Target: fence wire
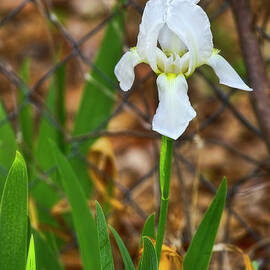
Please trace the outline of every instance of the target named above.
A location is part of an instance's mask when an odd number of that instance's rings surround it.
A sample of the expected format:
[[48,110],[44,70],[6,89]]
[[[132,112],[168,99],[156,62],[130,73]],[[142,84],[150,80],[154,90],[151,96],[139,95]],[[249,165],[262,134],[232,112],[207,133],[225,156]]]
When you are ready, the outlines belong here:
[[[71,160],[75,155],[90,168],[109,181],[112,181],[123,195],[123,203],[131,208],[144,219],[149,215],[134,199],[134,192],[153,177],[158,175],[158,148],[157,143],[160,138],[158,134],[152,132],[137,130],[110,131],[105,129],[106,124],[125,110],[131,111],[147,127],[151,127],[152,114],[149,110],[149,101],[141,94],[144,106],[144,110],[131,100],[133,93],[122,94],[118,86],[86,56],[81,47],[105,28],[108,23],[117,15],[120,10],[131,8],[133,12],[137,12],[140,16],[143,10],[142,6],[134,0],[129,0],[118,9],[114,11],[78,40],[74,38],[54,14],[52,6],[49,0],[42,1],[36,0],[24,0],[14,9],[0,20],[0,30],[10,23],[29,5],[34,5],[43,12],[46,19],[53,25],[55,30],[61,35],[71,48],[69,53],[46,71],[30,88],[6,60],[0,57],[0,72],[9,82],[10,88],[14,87],[19,91],[28,90],[25,94],[25,98],[18,107],[9,112],[7,118],[0,122],[0,127],[9,121],[13,121],[24,108],[30,104],[34,107],[37,112],[48,120],[50,124],[62,134],[73,150],[69,157]],[[65,128],[61,126],[56,117],[46,105],[44,98],[38,90],[46,84],[60,67],[76,58],[91,69],[96,71],[113,87],[119,90],[120,101],[106,121],[95,130],[87,134],[79,136],[73,136],[67,132]],[[129,188],[125,187],[116,179],[112,179],[91,162],[78,150],[80,144],[92,138],[105,137],[123,137],[121,136],[146,139],[151,140],[155,150],[153,156],[154,163],[152,168]],[[202,131],[207,129],[223,116],[228,109],[234,117],[252,136],[264,141],[263,132],[241,113],[232,101],[237,91],[232,88],[227,94],[200,69],[196,74],[207,85],[211,88],[216,97],[214,102],[221,105],[203,120],[199,124],[196,130],[187,132],[175,142],[174,161],[174,166],[181,189],[181,196],[185,214],[187,237],[190,238],[191,232],[190,226],[191,222],[189,201],[186,189],[183,169],[187,170],[191,175],[197,176],[203,188],[214,195],[217,187],[209,180],[205,174],[198,172],[196,163],[183,154],[181,149],[198,137]],[[245,217],[234,209],[233,202],[241,187],[252,179],[259,177],[269,177],[270,171],[270,157],[259,160],[248,154],[241,151],[230,143],[205,136],[203,139],[206,144],[218,146],[223,148],[252,166],[251,170],[244,176],[234,181],[229,188],[227,202],[227,223],[233,217],[246,232],[256,243],[261,243],[263,236],[249,224]],[[57,167],[53,167],[46,171],[39,170],[39,177],[30,183],[30,190],[34,185],[39,185],[40,181],[44,181],[57,190],[50,178]],[[218,9],[212,12],[210,18],[212,22],[224,14],[230,7],[229,1],[223,1]],[[270,36],[263,27],[258,25],[256,28],[261,39],[265,42],[270,42]],[[136,81],[134,88],[138,88],[144,83],[154,78],[152,72],[148,72],[144,77]],[[224,242],[230,242],[230,226],[227,226],[224,235]],[[265,247],[263,256],[266,260],[269,250]],[[0,165],[0,173],[6,175],[7,171]],[[202,5],[206,6],[212,1],[203,1]]]

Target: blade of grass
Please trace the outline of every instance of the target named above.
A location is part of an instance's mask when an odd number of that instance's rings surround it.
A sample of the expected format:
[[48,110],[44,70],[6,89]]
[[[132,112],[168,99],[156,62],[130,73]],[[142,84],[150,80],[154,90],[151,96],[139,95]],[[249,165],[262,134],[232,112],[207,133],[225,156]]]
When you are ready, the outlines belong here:
[[0,270],[16,270],[25,269],[27,253],[28,227],[28,183],[26,166],[23,158],[19,152],[17,152],[15,159],[12,165],[5,183],[3,194],[0,206]]
[[[55,74],[55,78],[56,92],[56,109],[55,107],[57,119],[63,128],[65,128],[66,124],[66,116],[65,99],[65,95],[66,85],[65,81],[66,79],[65,75],[66,71],[66,67],[65,65],[61,65],[57,70]],[[60,149],[64,152],[65,152],[66,148],[64,134],[60,132],[58,132],[58,141]]]
[[33,233],[35,241],[36,262],[38,270],[39,269],[51,270],[49,269],[57,270],[64,270],[64,268],[59,260],[58,255],[58,253],[54,252],[55,251],[51,249],[50,245],[45,237],[42,236],[37,232],[33,230]]
[[[109,116],[113,105],[115,103],[114,96],[117,81],[114,74],[114,69],[122,54],[123,40],[124,29],[123,24],[123,15],[120,11],[109,23],[101,45],[95,63],[95,68],[91,71],[90,78],[86,83],[80,106],[77,114],[75,120],[73,132],[73,135],[81,135],[94,130]],[[90,145],[93,142],[89,141],[80,146],[82,153],[86,154]]]
[[20,105],[24,102],[26,102],[26,103],[20,111],[19,115],[18,116],[20,129],[22,133],[23,143],[26,147],[26,149],[24,149],[24,153],[27,157],[31,156],[31,152],[33,147],[33,117],[32,112],[31,103],[29,100],[28,94],[28,90],[26,86],[29,82],[29,78],[30,60],[26,59],[23,63],[21,68],[20,75],[22,79],[25,84],[21,85],[20,90],[18,93],[19,106]]
[[31,236],[29,248],[27,261],[27,265],[26,270],[36,270],[36,265],[35,254],[34,239],[32,234]]
[[[114,73],[114,69],[122,54],[124,30],[123,15],[122,11],[119,11],[109,23],[106,30],[104,37],[97,56],[94,62],[95,66],[92,70],[89,77],[90,79],[86,82],[80,106],[75,118],[73,130],[73,136],[86,134],[99,128],[105,128],[107,125],[106,121],[110,116],[115,100],[115,91],[117,83]],[[84,190],[87,195],[91,194],[92,187],[87,170],[86,164],[79,158],[75,158],[72,162],[72,165],[82,185]],[[95,139],[90,139],[80,143],[78,149],[81,155],[85,156],[89,150]]]
[[98,239],[97,231],[94,219],[89,209],[85,195],[75,174],[65,156],[61,153],[56,144],[52,141],[50,141],[50,147],[52,154],[53,152],[54,159],[61,177],[62,182],[64,190],[70,203],[72,216],[75,229],[78,240],[79,247],[83,266],[85,270],[96,270],[100,269]]
[[99,244],[100,256],[101,270],[113,270],[114,268],[113,258],[111,248],[109,237],[106,220],[102,209],[99,203],[97,201],[96,204],[96,217],[98,236]]
[[[145,236],[151,239],[156,240],[155,223],[155,215],[154,213],[148,217],[144,225],[144,227],[141,236],[139,247],[141,249],[143,246],[143,239]],[[142,268],[141,267],[142,260],[140,260],[139,263],[138,269]]]
[[10,167],[14,159],[17,147],[16,138],[11,126],[7,118],[6,112],[0,100],[0,150],[1,148],[0,155],[0,200],[2,195],[2,194],[7,174]]
[[213,248],[221,218],[223,210],[225,205],[227,188],[227,182],[225,178],[221,184],[217,192],[215,197],[203,218],[194,236],[186,254],[183,261],[184,270],[196,270],[198,269],[203,270],[207,270],[208,268],[212,253]]
[[113,227],[109,225],[109,227],[116,241],[122,257],[124,263],[125,269],[126,270],[135,270],[135,268],[131,258],[127,249],[121,238],[117,232]]
[[[51,158],[51,152],[48,146],[48,141],[49,139],[55,142],[59,145],[58,140],[60,131],[56,125],[53,121],[48,115],[46,110],[43,110],[41,117],[41,120],[38,133],[37,143],[35,151],[35,158],[40,168],[44,171],[50,169],[54,166],[54,162]],[[56,114],[57,102],[57,98],[56,94],[57,90],[55,80],[53,80],[50,85],[48,94],[46,100],[46,106],[49,111],[54,115]]]
[[[50,225],[56,227],[57,224],[50,214],[43,210],[44,208],[49,210],[58,202],[60,198],[54,188],[61,188],[61,182],[58,174],[56,170],[49,173],[48,174],[53,182],[54,187],[50,185],[45,181],[41,181],[39,173],[33,169],[32,178],[35,182],[31,182],[31,195],[34,199],[37,205],[42,207],[37,207],[39,222],[45,224]],[[37,163],[39,168],[44,172],[50,171],[55,165],[50,149],[48,146],[48,138],[58,143],[59,135],[60,132],[52,121],[48,116],[46,111],[43,110],[39,127],[37,141],[35,146],[34,157]],[[48,93],[46,99],[46,108],[55,115],[56,113],[57,101],[57,97],[56,95],[57,91],[56,87],[55,80],[52,80],[49,87]]]
[[158,262],[156,252],[152,242],[147,236],[143,237],[143,251],[139,270],[157,270],[158,268]]
[[141,246],[143,239],[144,236],[146,236],[150,238],[151,239],[156,240],[155,223],[155,213],[152,213],[147,219],[144,225],[144,226],[141,237],[140,246]]

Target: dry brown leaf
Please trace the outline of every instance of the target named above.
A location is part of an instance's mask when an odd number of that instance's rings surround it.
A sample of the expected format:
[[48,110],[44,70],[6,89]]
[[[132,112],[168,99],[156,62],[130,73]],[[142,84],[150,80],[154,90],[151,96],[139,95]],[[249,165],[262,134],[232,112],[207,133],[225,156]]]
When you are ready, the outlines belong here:
[[87,158],[89,162],[94,166],[89,168],[88,172],[99,194],[98,201],[104,201],[110,203],[112,207],[118,210],[123,210],[124,208],[123,204],[115,198],[114,184],[113,180],[117,178],[118,174],[115,155],[110,141],[108,138],[100,138],[94,143],[89,152]]
[[[93,165],[88,171],[98,193],[98,200],[107,202],[114,208],[118,210],[123,210],[124,207],[122,203],[114,197],[114,183],[110,180],[117,178],[118,175],[115,156],[111,143],[107,138],[99,138],[93,145],[89,151],[87,158],[89,162]],[[70,211],[70,206],[66,198],[59,201],[51,210],[52,215],[59,216]],[[108,186],[110,186],[112,192],[110,195],[107,190]],[[89,199],[88,204],[91,208],[92,203]]]

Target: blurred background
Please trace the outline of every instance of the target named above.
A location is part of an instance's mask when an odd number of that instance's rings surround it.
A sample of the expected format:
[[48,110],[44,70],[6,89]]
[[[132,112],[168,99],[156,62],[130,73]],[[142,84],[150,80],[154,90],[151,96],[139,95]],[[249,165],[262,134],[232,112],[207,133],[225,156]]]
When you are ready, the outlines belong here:
[[[69,207],[64,195],[55,188],[49,168],[42,164],[42,156],[46,143],[36,155],[42,125],[47,125],[52,131],[60,134],[60,140],[66,148],[76,149],[80,144],[91,140],[91,147],[84,151],[79,162],[88,168],[88,175],[94,185],[89,192],[89,205],[93,208],[95,198],[101,202],[108,216],[108,222],[116,228],[126,244],[134,260],[138,260],[140,234],[147,216],[159,209],[159,175],[158,171],[160,135],[151,131],[151,121],[158,103],[155,75],[147,65],[142,64],[137,67],[135,85],[129,93],[121,92],[112,73],[103,62],[115,63],[120,59],[121,51],[112,59],[108,58],[116,40],[123,40],[123,51],[135,45],[145,0],[132,0],[120,3],[114,0],[0,0],[0,100],[5,110],[0,119],[0,129],[11,126],[19,146],[27,158],[30,171],[35,171],[29,190],[33,192],[30,203],[31,219],[34,228],[44,234],[51,232],[57,239],[58,247],[66,269],[81,269],[75,236],[69,225]],[[189,98],[198,115],[175,145],[170,204],[165,244],[183,256],[189,243],[223,176],[227,176],[229,187],[227,205],[219,232],[217,243],[234,244],[259,263],[260,269],[270,269],[270,168],[269,149],[263,125],[254,112],[253,101],[249,93],[220,86],[211,68],[203,67],[189,79]],[[252,79],[247,74],[247,68],[239,40],[244,41],[236,27],[235,18],[242,19],[234,6],[234,13],[228,0],[202,0],[200,4],[210,17],[215,46],[245,80],[250,81],[256,92]],[[258,61],[252,70],[262,70],[269,77],[270,41],[270,2],[266,0],[253,0],[249,8],[254,35],[263,57],[263,67]],[[99,95],[92,94],[89,106],[90,115],[85,119],[83,128],[75,128],[83,93],[91,90],[94,71],[114,90],[109,92],[95,80],[95,89],[109,100],[109,108]],[[225,251],[214,253],[210,269],[245,269],[239,253]],[[115,26],[114,18],[124,12],[124,34],[116,28],[113,35],[108,35],[105,43],[103,38],[109,26]],[[96,119],[100,118],[90,106],[94,104],[98,107],[97,112],[106,112],[105,118],[92,123],[91,115]],[[112,240],[117,269],[123,269],[116,245]],[[25,127],[31,122],[21,119],[31,113],[32,134],[27,137]],[[49,100],[49,92],[61,93],[57,96],[59,104],[51,106]],[[0,139],[0,152],[12,151],[4,142],[5,138]],[[167,269],[176,269],[173,260],[169,255]],[[0,175],[5,176],[5,164],[0,164]],[[99,52],[102,48],[104,62],[95,60],[101,58]]]

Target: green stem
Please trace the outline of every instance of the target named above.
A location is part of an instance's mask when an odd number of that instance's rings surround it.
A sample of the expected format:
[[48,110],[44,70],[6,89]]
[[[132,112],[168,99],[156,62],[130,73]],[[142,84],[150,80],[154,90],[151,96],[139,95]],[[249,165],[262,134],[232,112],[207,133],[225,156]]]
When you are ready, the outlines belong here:
[[169,200],[170,180],[172,160],[173,146],[173,140],[165,136],[162,136],[162,140],[160,158],[160,176],[161,198],[161,203],[160,210],[158,227],[156,243],[156,250],[158,261],[159,263],[160,259],[165,230],[167,218],[168,206]]

